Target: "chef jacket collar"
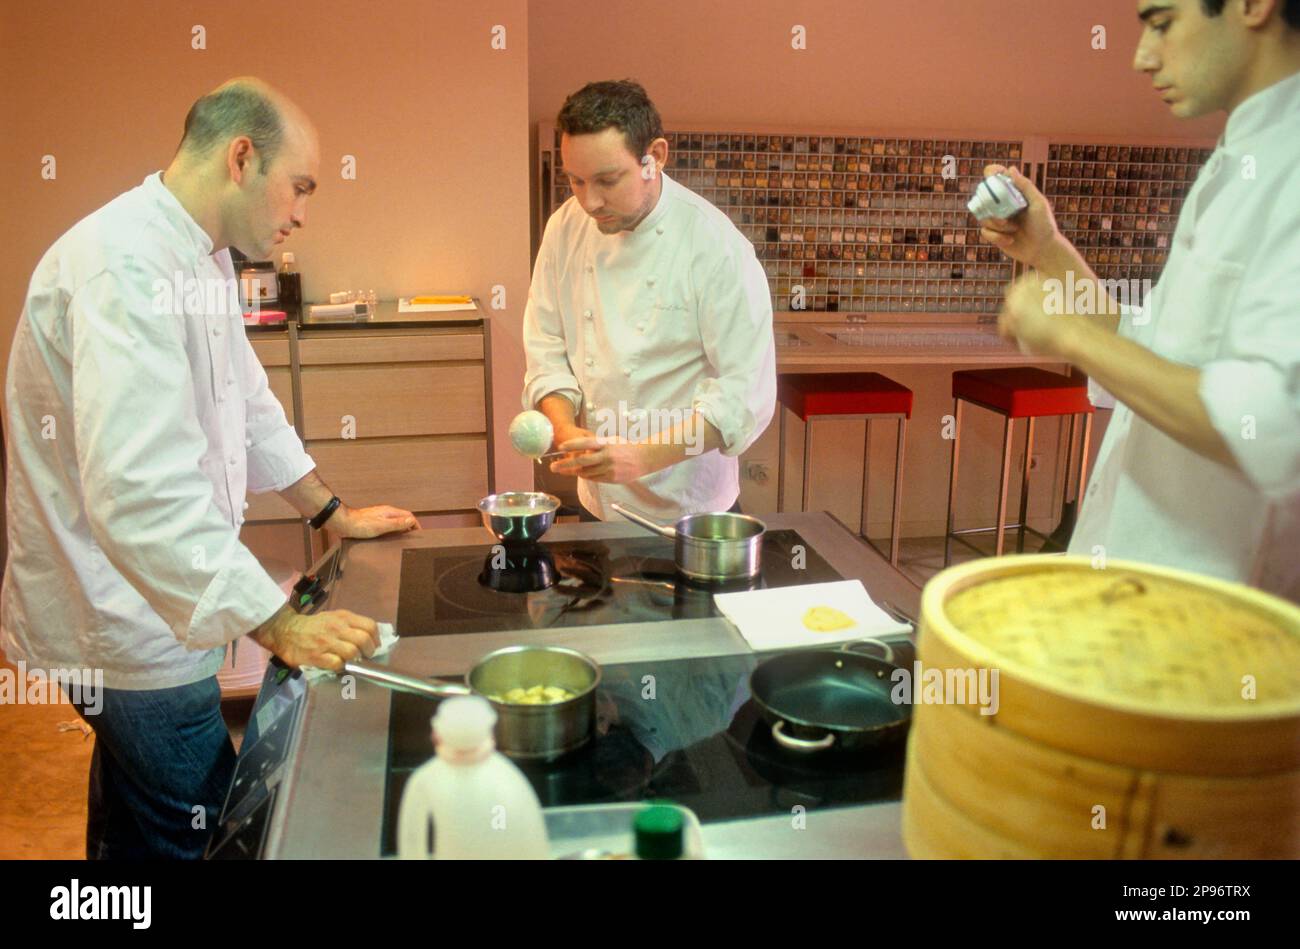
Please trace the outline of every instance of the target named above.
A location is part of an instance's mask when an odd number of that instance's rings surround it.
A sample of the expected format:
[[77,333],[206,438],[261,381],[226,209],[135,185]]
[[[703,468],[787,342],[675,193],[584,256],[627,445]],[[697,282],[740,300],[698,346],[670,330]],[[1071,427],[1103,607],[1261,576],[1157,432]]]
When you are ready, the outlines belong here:
[[1257,92],[1241,103],[1230,115],[1220,144],[1225,147],[1236,149],[1254,136],[1266,131],[1274,125],[1287,120],[1293,121],[1300,111],[1300,73],[1296,73]]
[[654,233],[666,215],[669,202],[669,190],[678,187],[661,169],[659,173],[661,177],[661,191],[655,206],[630,234],[637,235],[648,233]]
[[154,202],[167,214],[168,218],[176,224],[178,230],[187,240],[197,257],[210,256],[213,251],[213,241],[207,233],[192,217],[175,196],[167,188],[162,180],[163,172],[159,171],[145,178],[142,186]]

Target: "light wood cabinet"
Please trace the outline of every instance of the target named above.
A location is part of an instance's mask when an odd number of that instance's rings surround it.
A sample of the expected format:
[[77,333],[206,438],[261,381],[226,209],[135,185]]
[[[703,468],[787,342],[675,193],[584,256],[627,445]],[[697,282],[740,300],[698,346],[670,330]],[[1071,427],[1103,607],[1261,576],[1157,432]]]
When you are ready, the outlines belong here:
[[[284,335],[253,337],[249,341],[267,373],[268,383],[316,464],[320,476],[350,505],[392,504],[426,516],[472,512],[478,500],[491,491],[489,354],[486,323],[473,326],[401,328],[289,328]],[[249,495],[245,518],[249,528],[276,523],[301,530],[302,516],[277,494]]]

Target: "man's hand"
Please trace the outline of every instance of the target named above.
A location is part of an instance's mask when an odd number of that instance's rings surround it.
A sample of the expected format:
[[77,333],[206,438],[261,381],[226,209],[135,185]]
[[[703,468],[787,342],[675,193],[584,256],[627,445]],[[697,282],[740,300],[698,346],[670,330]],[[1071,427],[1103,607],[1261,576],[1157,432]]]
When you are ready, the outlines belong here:
[[553,462],[550,471],[563,475],[575,475],[590,481],[609,483],[629,483],[682,460],[683,452],[680,446],[671,444],[635,443],[600,439],[594,436],[572,438],[558,445],[559,449],[575,453]]
[[1054,246],[1064,240],[1059,231],[1051,207],[1044,195],[1017,169],[991,164],[984,169],[985,177],[1002,172],[1008,174],[1028,201],[1028,207],[1010,220],[993,218],[981,223],[981,239],[992,244],[1014,259],[1033,267],[1042,269]]
[[376,621],[345,610],[334,610],[307,616],[296,614],[287,603],[270,619],[249,635],[260,645],[292,667],[309,666],[340,672],[345,662],[362,656],[369,658],[379,645],[379,634]]
[[1005,292],[1005,301],[998,318],[998,332],[1002,337],[1017,341],[1023,353],[1066,359],[1070,334],[1078,332],[1079,323],[1087,318],[1073,315],[1046,313],[1045,301],[1047,293],[1043,285],[1043,277],[1036,271],[1027,274],[1013,282]]
[[348,508],[341,505],[325,523],[324,528],[343,537],[362,539],[375,537],[390,533],[410,531],[418,528],[418,521],[411,512],[386,505],[379,505],[357,509]]

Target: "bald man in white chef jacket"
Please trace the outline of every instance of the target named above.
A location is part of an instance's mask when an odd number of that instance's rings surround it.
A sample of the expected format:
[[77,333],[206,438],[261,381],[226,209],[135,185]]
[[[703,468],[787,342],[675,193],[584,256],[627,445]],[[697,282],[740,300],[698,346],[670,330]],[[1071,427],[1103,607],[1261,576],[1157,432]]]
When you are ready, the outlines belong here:
[[1030,199],[1029,210],[1012,222],[991,223],[984,237],[1038,270],[1010,287],[999,328],[1029,351],[1067,360],[1118,401],[1086,492],[1068,551],[1104,559],[1123,558],[1168,565],[1249,584],[1300,602],[1300,0],[1138,0],[1143,29],[1133,68],[1145,73],[1175,115],[1186,118],[1227,110],[1226,130],[1183,205],[1163,274],[1140,311],[1123,313],[1051,312],[1053,289],[1097,279],[1080,253],[1060,235],[1045,199],[1022,175],[1013,175]]
[[766,277],[750,243],[720,210],[663,174],[668,148],[657,111],[638,83],[623,81],[592,83],[568,98],[558,116],[563,167],[575,194],[549,219],[535,266],[523,327],[527,361],[523,403],[548,415],[555,430],[553,447],[572,453],[551,465],[556,473],[578,475],[581,504],[599,519],[614,517],[607,504],[615,500],[664,521],[689,513],[735,509],[739,493],[738,456],[764,432],[774,414],[776,379],[772,310]]
[[202,858],[233,776],[235,754],[221,711],[217,673],[231,644],[247,634],[286,663],[339,670],[345,661],[373,654],[380,638],[375,620],[340,609],[300,616],[240,538],[248,492],[276,492],[319,528],[359,539],[417,527],[413,514],[387,505],[352,509],[331,494],[280,406],[244,333],[229,248],[260,259],[305,222],[307,198],[315,190],[320,148],[313,125],[293,103],[257,79],[232,80],[197,101],[186,118],[184,136],[170,165],[77,223],[48,249],[33,274],[14,338],[6,382],[8,556],[0,611],[4,652],[30,670],[93,670],[97,686],[68,693],[97,735],[89,774],[87,856],[92,859]]

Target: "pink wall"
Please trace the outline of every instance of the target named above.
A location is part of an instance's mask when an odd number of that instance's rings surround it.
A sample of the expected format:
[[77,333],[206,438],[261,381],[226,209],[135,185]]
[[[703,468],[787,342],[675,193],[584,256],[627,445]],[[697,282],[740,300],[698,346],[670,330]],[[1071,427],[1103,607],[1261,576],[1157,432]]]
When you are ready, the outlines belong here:
[[[423,291],[471,293],[489,301],[493,285],[505,285],[507,309],[492,313],[498,443],[518,402],[524,365],[519,330],[529,277],[528,219],[527,0],[387,0],[383,3],[230,1],[201,5],[142,0],[106,4],[95,0],[62,0],[58,3],[5,4],[0,27],[0,87],[4,88],[2,152],[8,226],[0,263],[0,353],[5,363],[30,274],[43,252],[71,224],[169,162],[191,101],[233,75],[256,74],[282,89],[312,116],[321,134],[321,187],[309,204],[306,226],[281,249],[295,251],[309,298],[319,299],[333,288],[375,289],[384,299]],[[499,483],[529,484],[531,465],[511,452],[497,454]],[[357,156],[357,180],[340,180],[341,155]],[[56,181],[41,180],[41,159],[50,153],[58,160]],[[207,50],[191,49],[191,27],[206,26]],[[491,49],[491,29],[506,26],[506,49]]]
[[[709,2],[646,3],[642,0],[547,0],[530,4],[530,112],[533,121],[552,121],[565,96],[588,80],[633,77],[645,84],[666,121],[685,126],[705,123],[835,130],[934,130],[1160,137],[1216,137],[1223,125],[1219,117],[1184,123],[1169,116],[1146,77],[1130,69],[1139,29],[1136,0],[942,0],[713,0]],[[807,50],[791,49],[791,27],[797,23],[807,28]],[[1092,50],[1092,26],[1106,26],[1107,50]]]

